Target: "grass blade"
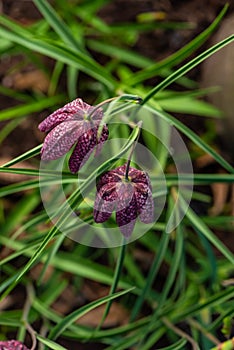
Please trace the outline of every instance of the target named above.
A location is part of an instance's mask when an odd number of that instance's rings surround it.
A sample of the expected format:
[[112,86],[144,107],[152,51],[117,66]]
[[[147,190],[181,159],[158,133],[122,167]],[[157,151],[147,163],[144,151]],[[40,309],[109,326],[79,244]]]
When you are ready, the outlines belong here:
[[[117,288],[118,284],[121,274],[123,266],[126,250],[126,243],[124,238],[123,241],[123,242],[120,248],[119,256],[117,261],[116,268],[114,273],[113,280],[109,294],[109,295],[113,295],[115,292]],[[112,299],[110,299],[107,303],[103,316],[99,325],[97,329],[99,330],[102,326],[110,310],[112,303]]]
[[[106,69],[92,59],[80,52],[77,52],[67,46],[63,46],[58,44],[53,41],[47,42],[45,38],[41,39],[37,37],[34,37],[30,32],[27,36],[16,31],[12,31],[11,24],[13,22],[8,20],[7,22],[9,29],[6,29],[0,26],[0,35],[6,39],[29,49],[30,50],[37,52],[54,59],[77,68],[94,78],[101,82],[109,88],[113,90],[116,86],[116,82],[114,78],[110,75]],[[2,21],[2,17],[0,15],[0,25]],[[4,22],[5,25],[5,19]]]
[[174,126],[184,134],[199,147],[205,152],[209,154],[224,168],[230,173],[234,173],[234,168],[220,155],[214,150],[204,141],[190,129],[185,125],[174,117],[167,113],[156,108],[153,108],[149,106],[145,106],[150,109],[152,113],[154,113],[160,118],[162,118],[168,122],[169,124]]
[[19,156],[8,162],[3,165],[1,166],[6,168],[16,164],[20,162],[31,158],[37,156],[35,155],[39,155],[42,147],[42,144],[39,145],[32,149]]
[[161,239],[158,246],[158,253],[156,254],[154,259],[147,277],[146,280],[145,286],[142,291],[135,303],[132,311],[130,320],[133,321],[137,316],[143,304],[155,278],[158,272],[165,255],[166,249],[168,245],[168,243],[170,239],[170,235],[164,232],[162,235]]
[[39,335],[36,335],[37,339],[42,343],[47,346],[51,349],[56,350],[67,350],[67,349],[60,345],[54,342],[53,341],[43,337]]
[[94,301],[76,310],[67,316],[59,323],[53,328],[49,335],[49,339],[55,339],[67,328],[74,322],[81,317],[90,311],[99,306],[109,301],[117,298],[128,293],[134,289],[134,287],[123,291],[110,295],[107,296]]
[[[208,239],[234,266],[234,256],[231,252],[216,236],[201,219],[198,215],[196,215],[194,211],[190,208],[187,211],[186,216],[194,227]],[[182,201],[184,205],[184,201],[182,199]]]
[[202,45],[210,35],[217,27],[228,9],[228,5],[225,5],[221,12],[209,27],[186,45],[178,51],[167,58],[160,61],[139,72],[134,74],[130,79],[132,85],[134,85],[159,74],[161,70],[171,68],[181,62],[192,53]]
[[74,36],[70,30],[70,28],[66,25],[62,19],[53,8],[46,0],[33,0],[34,3],[47,21],[64,42],[65,43],[71,47],[78,51],[84,52],[84,48],[81,46],[79,42]]
[[230,43],[234,40],[234,34],[214,45],[210,48],[193,59],[170,75],[155,87],[146,95],[141,104],[143,105],[148,101],[156,94],[160,91],[164,89],[171,84],[191,70],[195,67],[213,54],[221,49]]
[[49,107],[51,107],[55,105],[64,101],[65,103],[65,96],[63,95],[58,95],[51,97],[47,97],[38,101],[29,102],[26,104],[3,110],[0,113],[0,121],[2,121],[17,118],[33,113],[41,111]]

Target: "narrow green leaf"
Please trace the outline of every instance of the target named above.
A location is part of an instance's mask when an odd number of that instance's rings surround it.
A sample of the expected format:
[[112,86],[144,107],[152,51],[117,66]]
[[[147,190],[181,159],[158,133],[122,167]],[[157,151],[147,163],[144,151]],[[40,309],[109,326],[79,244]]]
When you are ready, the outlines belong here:
[[[179,307],[179,302],[176,306],[176,310],[173,315],[173,322],[178,322],[182,321],[188,317],[192,317],[197,314],[204,310],[213,308],[216,306],[224,305],[224,303],[228,300],[232,301],[234,297],[234,287],[230,287],[226,289],[225,289],[210,296],[201,302],[193,305],[189,305],[186,309],[182,309],[181,313],[179,315],[177,307]],[[184,299],[181,304],[184,305]]]
[[53,341],[43,337],[41,335],[37,334],[36,336],[39,341],[47,346],[51,349],[56,350],[67,350],[67,349],[60,345],[54,342]]
[[[192,141],[207,153],[211,155],[218,163],[228,171],[232,173],[234,173],[234,168],[220,155],[213,149],[204,141],[190,129],[185,125],[174,117],[169,114],[154,107],[153,108],[148,105],[144,107],[150,109],[152,113],[165,120],[171,125],[175,126],[178,129],[184,134]],[[234,34],[233,37],[234,39]]]
[[6,96],[8,96],[17,100],[25,102],[31,102],[33,99],[33,97],[25,94],[25,93],[20,92],[10,88],[0,85],[0,93]]
[[[172,286],[175,282],[176,274],[180,264],[183,247],[183,243],[184,237],[182,229],[180,225],[176,229],[176,240],[175,249],[172,262],[170,268],[169,272],[167,275],[166,281],[163,287],[163,289],[160,295],[157,306],[154,311],[152,315],[150,323],[147,329],[148,330],[144,336],[144,339],[142,339],[141,348],[143,350],[148,350],[154,345],[155,341],[154,334],[150,334],[158,318],[164,307],[169,293]],[[179,207],[175,215],[179,216]],[[144,342],[145,339],[145,344]]]
[[101,42],[100,40],[89,39],[87,42],[88,46],[93,50],[119,60],[120,62],[124,62],[132,65],[136,67],[143,68],[148,67],[152,62],[153,61],[148,58],[140,55],[135,52],[128,50],[125,48],[120,48],[114,45],[105,42]]
[[201,100],[197,100],[193,98],[181,96],[181,97],[171,99],[169,98],[162,101],[158,101],[158,103],[162,109],[167,111],[172,112],[187,114],[201,116],[216,118],[220,118],[222,116],[222,112],[215,107],[210,104],[206,102]]
[[57,239],[55,242],[49,250],[45,263],[44,262],[43,268],[38,279],[38,285],[40,285],[42,280],[43,280],[45,274],[47,270],[47,269],[51,263],[52,259],[54,258],[56,254],[63,242],[65,238],[65,235],[61,234]]
[[38,112],[55,105],[58,103],[61,103],[61,101],[65,101],[65,96],[63,95],[56,95],[58,96],[47,97],[38,101],[29,102],[26,104],[18,106],[3,110],[0,113],[0,121],[12,119],[17,118],[24,116],[26,116],[32,113]]
[[[115,271],[114,273],[113,280],[109,294],[111,296],[116,291],[120,278],[122,272],[123,266],[126,250],[126,243],[127,243],[125,239],[123,239],[123,242],[120,248],[118,259],[116,265]],[[103,316],[98,327],[99,330],[102,326],[110,310],[112,304],[112,300],[110,299],[107,303]]]
[[113,299],[115,299],[119,297],[128,293],[134,289],[134,287],[129,289],[128,289],[99,299],[99,300],[94,301],[76,310],[67,316],[59,323],[52,329],[49,335],[49,338],[54,340],[55,339],[67,328],[74,322],[81,317],[90,311],[99,306]]
[[55,93],[58,87],[59,80],[63,71],[64,65],[64,63],[57,61],[54,66],[54,67],[50,80],[50,84],[48,90],[48,96],[53,96]]
[[2,235],[8,233],[9,233],[23,221],[27,215],[31,213],[39,203],[40,199],[39,194],[31,193],[32,194],[25,195],[13,208],[6,218],[6,219],[3,224],[4,225],[0,225],[0,230]]
[[41,148],[42,148],[42,144],[39,145],[32,149],[19,156],[8,162],[1,166],[4,167],[9,167],[20,162],[31,158],[36,156],[36,155],[40,154]]
[[147,67],[146,69],[132,75],[129,79],[132,85],[134,85],[142,81],[150,78],[159,74],[162,70],[171,68],[181,62],[203,44],[214,30],[216,29],[223,17],[227,11],[229,5],[225,5],[221,12],[208,28],[204,31],[182,48],[173,54],[159,62],[155,63],[152,65]]
[[[77,68],[98,80],[104,84],[108,87],[113,90],[116,86],[116,82],[114,78],[108,73],[109,72],[92,59],[80,52],[77,52],[73,49],[66,46],[63,46],[53,41],[49,42],[46,41],[45,38],[41,39],[37,37],[31,35],[26,36],[18,32],[11,31],[11,20],[8,24],[9,29],[6,29],[0,26],[0,35],[5,38],[24,47],[28,48],[28,49],[42,54]],[[2,20],[0,15],[0,24]]]
[[170,235],[164,232],[161,237],[160,241],[158,245],[158,251],[153,261],[147,276],[145,285],[140,295],[136,301],[133,308],[132,307],[131,317],[131,321],[135,320],[135,319],[139,313],[144,302],[155,278],[158,272],[165,255],[166,249],[168,245],[170,239]]
[[76,98],[77,98],[78,94],[78,82],[79,72],[75,67],[69,66],[67,68],[67,83],[69,99],[72,100]]
[[179,341],[169,346],[158,349],[159,350],[177,350],[184,349],[182,350],[186,349],[187,340],[185,339],[180,339]]
[[68,177],[72,179],[75,178],[73,179],[77,178],[72,174],[68,172],[62,172],[62,173],[51,170],[45,170],[41,169],[41,170],[26,168],[12,168],[6,167],[6,165],[2,166],[4,167],[0,167],[0,172],[3,173],[7,173],[24,175],[33,176],[42,176],[40,177],[46,176],[50,176],[62,178],[61,177],[62,174],[62,177]]
[[234,34],[233,34],[213,46],[196,57],[180,68],[170,75],[155,87],[146,95],[141,104],[143,105],[148,101],[156,94],[160,91],[164,89],[175,81],[180,77],[181,77],[198,65],[210,56],[224,47],[230,43],[234,40]]
[[37,180],[30,180],[19,183],[15,183],[11,185],[6,186],[2,188],[0,188],[0,197],[4,197],[11,194],[23,191],[28,190],[39,187],[39,181]]
[[34,3],[47,21],[55,31],[61,38],[66,44],[72,47],[76,50],[83,52],[85,51],[83,47],[80,44],[80,43],[75,37],[70,30],[70,29],[49,3],[48,1],[44,0],[33,0]]
[[0,145],[8,135],[21,123],[23,118],[16,118],[18,119],[14,119],[10,121],[4,126],[2,128],[0,131]]
[[[231,252],[218,238],[207,226],[201,219],[198,215],[196,215],[194,211],[190,208],[189,207],[186,213],[186,216],[194,227],[196,227],[213,245],[231,262],[234,266],[234,256]],[[182,198],[182,202],[184,205],[184,202]]]

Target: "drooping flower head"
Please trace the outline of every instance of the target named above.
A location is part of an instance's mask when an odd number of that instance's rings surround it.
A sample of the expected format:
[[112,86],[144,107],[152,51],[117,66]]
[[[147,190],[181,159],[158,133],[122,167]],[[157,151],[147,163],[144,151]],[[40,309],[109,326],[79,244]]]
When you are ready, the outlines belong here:
[[43,132],[49,132],[44,141],[41,153],[42,160],[54,160],[64,156],[75,144],[75,146],[69,161],[69,167],[72,173],[76,173],[86,161],[96,146],[99,150],[108,137],[108,128],[104,123],[100,136],[98,136],[98,129],[103,116],[103,112],[101,108],[96,109],[96,108],[84,102],[78,98],[52,113],[38,126],[39,130]]
[[16,340],[11,340],[7,341],[0,341],[0,350],[29,350],[24,344]]
[[103,223],[110,217],[113,211],[116,211],[116,221],[123,235],[128,239],[131,235],[138,215],[141,222],[148,224],[154,222],[154,204],[152,196],[152,189],[149,177],[147,173],[131,167],[128,170],[128,175],[126,179],[126,172],[127,166],[126,164],[113,170],[107,172],[101,176],[97,185],[97,192],[94,207],[94,221],[97,223]]

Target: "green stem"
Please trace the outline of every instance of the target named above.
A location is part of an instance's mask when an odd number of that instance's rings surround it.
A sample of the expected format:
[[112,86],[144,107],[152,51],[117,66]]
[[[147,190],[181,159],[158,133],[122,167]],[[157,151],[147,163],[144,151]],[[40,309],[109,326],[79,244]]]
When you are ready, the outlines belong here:
[[142,123],[142,121],[139,121],[137,124],[139,128],[138,131],[138,135],[136,139],[131,148],[131,150],[128,158],[126,167],[125,176],[126,181],[128,181],[128,176],[131,160],[132,156],[138,141],[140,134]]

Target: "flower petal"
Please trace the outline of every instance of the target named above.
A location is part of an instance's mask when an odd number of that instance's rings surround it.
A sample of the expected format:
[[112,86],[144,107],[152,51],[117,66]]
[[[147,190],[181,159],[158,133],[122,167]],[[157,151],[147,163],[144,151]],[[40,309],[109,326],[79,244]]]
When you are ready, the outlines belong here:
[[[101,108],[97,108],[96,110],[96,106],[89,106],[91,107],[89,111],[87,112],[91,113],[91,119],[95,122],[99,122],[99,124],[103,116],[103,109]],[[93,111],[95,108],[95,110],[92,114],[92,109]]]
[[144,206],[139,210],[139,218],[142,222],[146,224],[153,223],[155,219],[154,216],[154,203],[151,190],[148,193],[148,197],[146,201]]
[[7,341],[0,341],[0,350],[29,350],[24,344],[16,340],[11,340]]
[[71,121],[67,121],[62,123],[58,125],[53,129],[52,129],[46,137],[42,148],[41,155],[42,160],[54,160],[66,154],[84,131],[84,124],[73,120]]
[[118,195],[116,191],[116,186],[115,182],[110,183],[110,182],[102,186],[98,192],[97,192],[95,201],[94,206],[94,221],[98,223],[99,222],[103,222],[107,220],[111,215],[111,214],[115,208],[116,204],[116,200],[118,197]]
[[[88,159],[91,153],[97,145],[98,144],[97,139],[97,128],[95,127],[96,128],[91,128],[82,134],[78,140],[77,144],[70,158],[69,162],[69,166],[70,170],[72,173],[76,173],[84,164]],[[101,146],[104,142],[108,137],[108,130],[106,126],[105,131],[103,131],[100,140],[101,144]]]
[[125,209],[125,208],[129,206],[134,196],[134,189],[131,183],[129,182],[120,182],[122,183],[118,183],[116,187],[116,191],[118,196],[117,210]]
[[116,221],[121,231],[125,238],[129,238],[131,236],[132,232],[133,231],[137,216],[137,208],[135,196],[133,196],[128,206],[123,209],[119,210],[118,209],[118,205],[119,203],[121,208],[122,208],[122,204],[120,201],[117,205],[116,214]]
[[96,186],[97,186],[97,191],[98,191],[106,184],[112,183],[115,184],[121,181],[121,178],[113,171],[109,171],[105,173],[100,177],[98,182]]
[[[104,144],[107,139],[108,139],[109,133],[108,127],[105,124],[102,129],[101,135],[99,139],[97,141],[97,145],[95,153],[95,156],[98,156],[99,155]],[[98,128],[97,126],[96,133],[98,132]]]
[[77,142],[77,144],[70,158],[69,162],[69,166],[70,170],[72,173],[76,173],[80,168],[86,162],[90,155],[93,149],[96,145],[96,139],[92,129],[91,129],[86,132],[82,134],[79,138]]
[[61,108],[60,108],[48,116],[44,121],[40,123],[38,127],[40,131],[45,132],[46,132],[57,126],[57,125],[61,123],[65,120],[70,117],[70,118],[74,116],[75,115],[76,120],[80,118],[80,120],[83,120],[83,115],[93,109],[94,107],[91,106],[83,101],[82,99],[78,98],[67,104]]
[[125,176],[126,168],[126,164],[125,164],[121,166],[120,166],[113,170],[113,172],[114,172],[120,176],[123,177]]
[[150,190],[148,186],[149,185],[147,185],[143,183],[138,183],[134,185],[136,199],[137,205],[138,213],[140,213],[144,207],[148,198]]
[[136,169],[130,167],[129,174],[130,177],[132,182],[137,184],[138,183],[142,183],[146,184],[151,190],[151,185],[149,177],[147,173],[143,171]]
[[102,223],[108,220],[111,215],[113,211],[115,206],[115,202],[109,202],[104,200],[98,195],[97,194],[96,199],[94,205],[93,216],[94,214],[94,221],[97,223]]

